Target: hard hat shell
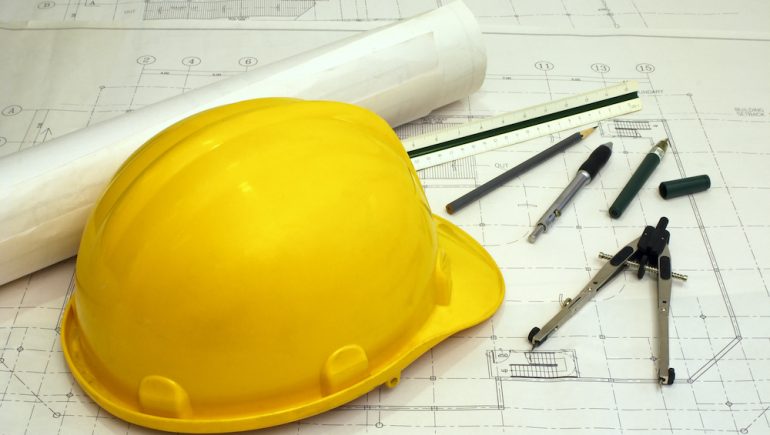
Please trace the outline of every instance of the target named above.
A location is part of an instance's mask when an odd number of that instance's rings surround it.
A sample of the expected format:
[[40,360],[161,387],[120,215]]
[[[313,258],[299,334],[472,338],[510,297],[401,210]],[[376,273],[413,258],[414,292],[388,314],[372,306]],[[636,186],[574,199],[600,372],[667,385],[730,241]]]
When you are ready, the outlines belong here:
[[215,108],[178,122],[143,145],[118,171],[92,213],[84,231],[76,267],[76,288],[63,315],[62,338],[64,356],[80,386],[105,410],[131,423],[167,431],[224,432],[260,428],[289,422],[337,407],[383,384],[395,386],[403,369],[428,349],[455,332],[481,322],[493,314],[503,299],[503,281],[498,268],[485,250],[462,230],[431,213],[418,177],[397,136],[384,120],[367,110],[347,104],[264,98]]

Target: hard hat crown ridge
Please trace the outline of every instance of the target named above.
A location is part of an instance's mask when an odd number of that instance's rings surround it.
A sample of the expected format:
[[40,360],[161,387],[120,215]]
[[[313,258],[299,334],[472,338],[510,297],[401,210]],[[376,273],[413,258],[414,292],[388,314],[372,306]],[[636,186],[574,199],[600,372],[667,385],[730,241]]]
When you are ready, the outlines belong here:
[[76,289],[64,314],[62,336],[64,355],[77,381],[97,403],[116,416],[140,425],[168,431],[225,432],[267,427],[307,417],[339,406],[381,385],[396,386],[402,369],[439,341],[492,315],[503,299],[501,273],[485,250],[460,229],[432,213],[419,180],[397,136],[385,121],[365,109],[342,103],[263,98],[219,107],[180,121],[147,142],[121,167],[91,215],[83,236],[76,269]]

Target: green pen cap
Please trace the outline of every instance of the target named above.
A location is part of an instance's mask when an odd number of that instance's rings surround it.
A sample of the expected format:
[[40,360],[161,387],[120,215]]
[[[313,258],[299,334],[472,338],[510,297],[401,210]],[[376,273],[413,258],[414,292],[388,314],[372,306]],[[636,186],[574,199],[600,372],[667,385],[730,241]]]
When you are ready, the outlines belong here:
[[710,179],[708,175],[700,175],[696,176],[662,182],[659,186],[659,194],[665,199],[669,199],[708,190],[711,185]]

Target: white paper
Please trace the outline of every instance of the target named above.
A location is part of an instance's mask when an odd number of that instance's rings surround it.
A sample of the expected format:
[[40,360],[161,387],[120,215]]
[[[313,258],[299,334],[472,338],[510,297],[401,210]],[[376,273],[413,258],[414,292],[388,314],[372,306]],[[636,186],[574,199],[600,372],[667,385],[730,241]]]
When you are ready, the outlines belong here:
[[[480,87],[484,76],[486,60],[478,28],[473,16],[460,1],[437,10],[398,24],[366,33],[206,86],[97,124],[0,159],[0,275],[0,284],[7,282],[74,255],[88,214],[111,177],[123,161],[139,146],[166,127],[190,115],[212,107],[258,97],[285,96],[348,102],[370,108],[395,126],[424,116],[434,109],[465,97]],[[88,41],[71,41],[80,45]]]
[[[504,304],[491,320],[440,343],[404,370],[397,388],[379,388],[350,403],[315,417],[253,434],[293,434],[442,435],[517,434],[562,435],[657,434],[661,435],[770,434],[770,253],[768,216],[770,111],[770,37],[766,35],[664,34],[652,32],[575,32],[564,26],[531,34],[516,27],[488,28],[484,38],[489,64],[483,87],[469,98],[440,109],[427,117],[398,128],[399,135],[410,136],[596,89],[624,80],[638,80],[644,108],[641,112],[601,123],[594,135],[451,217],[444,214],[443,205],[565,137],[569,131],[420,172],[433,211],[460,225],[487,248],[503,272],[507,287]],[[38,63],[23,63],[23,76],[0,67],[0,100],[0,111],[14,104],[24,108],[20,114],[0,117],[0,131],[9,145],[27,147],[94,119],[139,106],[159,94],[235,72],[241,56],[269,57],[267,45],[238,46],[241,35],[222,28],[180,32],[131,31],[132,47],[120,46],[109,59],[81,55],[71,63],[47,63],[49,41],[34,30],[3,38],[36,46]],[[57,327],[62,309],[73,289],[73,258],[0,287],[0,432],[10,434],[161,434],[122,421],[95,405],[72,378],[62,358]],[[525,338],[531,327],[543,325],[559,308],[559,301],[576,295],[603,264],[597,252],[616,250],[662,216],[670,218],[672,269],[690,276],[687,283],[673,283],[671,306],[671,366],[677,370],[676,384],[664,388],[656,383],[658,336],[655,324],[655,283],[650,277],[638,282],[632,272],[621,274],[534,353]],[[533,245],[525,241],[532,225],[561,191],[593,148],[606,141],[614,141],[613,155],[598,177],[581,191],[553,228]],[[651,146],[666,135],[673,144],[650,179],[620,220],[611,220],[606,210]],[[330,23],[326,30],[290,31],[296,23],[259,33],[260,42],[304,44],[341,37],[349,23]],[[662,200],[656,191],[659,181],[709,173],[713,187],[690,197]],[[514,5],[546,19],[562,2],[513,0]],[[614,11],[629,2],[563,2],[589,15],[604,4]],[[106,39],[104,30],[57,31],[61,41],[78,32],[90,35],[89,49]],[[704,7],[732,7],[747,15],[754,12],[744,3],[709,2]],[[179,59],[200,56],[202,63],[188,72]],[[142,71],[135,59],[150,54],[158,61]]]
[[[5,20],[91,21],[148,22],[182,22],[188,20],[285,20],[290,21],[345,22],[401,20],[436,8],[445,2],[433,0],[168,0],[0,0],[0,10]],[[468,0],[467,5],[482,24],[499,23],[509,25],[551,28],[563,30],[622,29],[626,30],[655,29],[666,29],[766,31],[770,26],[770,3],[764,0],[743,0],[736,2],[713,0],[582,0],[578,1],[550,0]]]

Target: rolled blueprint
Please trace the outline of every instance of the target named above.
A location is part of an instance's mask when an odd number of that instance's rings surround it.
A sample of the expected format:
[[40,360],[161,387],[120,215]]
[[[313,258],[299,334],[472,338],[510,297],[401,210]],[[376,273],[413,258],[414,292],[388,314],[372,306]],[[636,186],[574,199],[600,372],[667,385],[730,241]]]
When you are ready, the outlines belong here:
[[364,106],[376,112],[394,126],[422,117],[434,109],[465,97],[480,87],[485,74],[486,58],[479,29],[474,17],[463,3],[457,2],[415,18],[361,34],[332,44],[186,93],[80,130],[0,159],[0,285],[76,254],[82,231],[88,215],[112,176],[127,157],[142,144],[169,125],[200,111],[217,106],[253,98],[281,96],[342,101]]

